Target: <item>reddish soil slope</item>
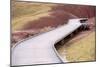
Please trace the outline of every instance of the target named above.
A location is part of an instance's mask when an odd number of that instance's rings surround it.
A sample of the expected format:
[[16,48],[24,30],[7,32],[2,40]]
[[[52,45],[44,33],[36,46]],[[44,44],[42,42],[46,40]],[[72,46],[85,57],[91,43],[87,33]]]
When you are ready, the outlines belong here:
[[61,4],[63,5],[58,5],[52,9],[55,10],[62,10],[72,13],[72,14],[77,16],[80,17],[88,17],[86,18],[94,17],[96,14],[96,7],[94,6],[90,6],[86,5],[82,6],[84,5],[73,5],[69,4],[65,5]]
[[83,6],[79,5],[81,6],[77,5],[72,6],[74,5],[58,5],[54,7],[53,7],[51,11],[51,16],[47,17],[43,17],[39,19],[34,21],[30,21],[31,23],[25,26],[24,27],[25,31],[27,29],[33,29],[42,28],[46,26],[56,27],[57,26],[62,24],[67,23],[68,20],[73,18],[82,17],[83,19],[83,17],[87,18],[85,17],[90,18],[95,16],[95,7],[93,6]]
[[[96,13],[95,8],[97,7],[93,6],[83,6],[79,5],[81,6],[77,5],[67,5],[59,4],[61,5],[54,6],[50,12],[50,16],[46,17],[41,17],[40,19],[32,21],[28,21],[31,23],[28,23],[28,24],[24,26],[22,30],[23,30],[21,33],[21,31],[19,32],[13,32],[13,34],[12,41],[15,42],[16,42],[27,37],[27,35],[28,37],[30,33],[31,34],[29,31],[26,30],[30,30],[34,31],[35,29],[35,32],[32,32],[32,34],[35,34],[40,33],[40,30],[42,30],[46,27],[52,27],[50,28],[55,27],[56,27],[63,24],[67,23],[68,20],[74,18],[85,17],[90,18],[95,17],[95,11]],[[92,26],[94,22],[93,20],[93,23],[90,25]],[[50,30],[52,29],[48,29],[46,31]],[[24,31],[25,31],[26,32],[22,32]],[[36,31],[37,29],[38,31]],[[92,23],[92,20],[91,21]]]

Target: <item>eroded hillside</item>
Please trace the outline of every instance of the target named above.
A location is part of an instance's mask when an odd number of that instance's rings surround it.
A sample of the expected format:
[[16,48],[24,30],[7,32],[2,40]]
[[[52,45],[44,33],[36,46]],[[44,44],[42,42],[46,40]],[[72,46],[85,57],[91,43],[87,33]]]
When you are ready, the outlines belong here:
[[95,22],[95,6],[87,6],[77,5],[73,5],[67,4],[69,5],[61,4],[55,4],[43,3],[27,2],[19,2],[13,1],[12,4],[12,14],[11,12],[12,20],[12,46],[19,41],[28,37],[43,33],[54,29],[64,24],[66,24],[69,19],[76,18],[81,18],[79,17],[85,18],[89,18],[88,22],[87,22],[90,26],[90,30],[82,31],[79,33],[68,42],[65,41],[65,45],[64,43],[62,47],[61,45],[59,49],[58,47],[58,52],[66,59],[72,62],[77,61],[86,61],[95,60]]

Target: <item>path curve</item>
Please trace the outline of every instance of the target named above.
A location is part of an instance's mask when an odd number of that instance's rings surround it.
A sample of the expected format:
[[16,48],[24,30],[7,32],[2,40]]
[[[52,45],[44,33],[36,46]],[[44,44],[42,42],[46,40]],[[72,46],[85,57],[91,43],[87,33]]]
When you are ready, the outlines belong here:
[[12,66],[21,65],[25,65],[40,64],[45,64],[58,63],[62,63],[67,62],[69,61],[65,61],[57,52],[54,46],[56,43],[60,41],[64,38],[70,34],[82,25],[82,23],[80,23],[80,20],[84,19],[83,20],[85,19],[81,18],[79,19],[70,19],[67,24],[64,25],[58,28],[48,32],[42,34],[35,37],[32,37],[24,40],[16,44],[16,46],[12,47],[12,51],[11,64]]

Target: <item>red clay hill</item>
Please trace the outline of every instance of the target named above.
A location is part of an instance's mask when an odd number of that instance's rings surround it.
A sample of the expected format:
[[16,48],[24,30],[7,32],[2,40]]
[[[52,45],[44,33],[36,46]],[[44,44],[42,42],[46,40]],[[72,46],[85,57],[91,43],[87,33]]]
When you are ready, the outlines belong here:
[[[50,12],[50,16],[45,17],[41,17],[40,19],[32,21],[29,21],[30,23],[24,26],[23,30],[39,30],[40,28],[40,30],[44,28],[49,26],[50,27],[56,27],[63,24],[67,23],[68,20],[74,18],[82,18],[80,17],[85,18],[91,18],[96,16],[95,12],[97,11],[95,11],[96,7],[94,6],[89,6],[75,5],[71,5],[67,4],[69,5],[57,4],[59,5],[54,6]],[[19,31],[21,32],[13,32],[12,35],[13,33],[12,42],[14,42],[15,43],[20,40],[27,37],[28,34],[29,36],[30,32],[25,31],[26,32],[21,31],[23,32]],[[40,31],[38,32],[35,34],[40,33]],[[33,35],[34,33],[31,32]]]

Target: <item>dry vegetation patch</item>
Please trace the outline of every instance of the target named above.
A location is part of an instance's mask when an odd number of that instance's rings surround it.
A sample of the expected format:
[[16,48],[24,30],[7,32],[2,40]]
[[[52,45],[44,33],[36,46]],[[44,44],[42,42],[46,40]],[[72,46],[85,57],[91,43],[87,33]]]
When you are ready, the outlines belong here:
[[95,59],[95,32],[93,32],[89,34],[85,36],[84,36],[80,39],[75,41],[73,40],[70,41],[64,44],[64,46],[63,46],[58,50],[59,52],[62,56],[62,57],[71,62],[75,62],[84,61],[94,61]]

